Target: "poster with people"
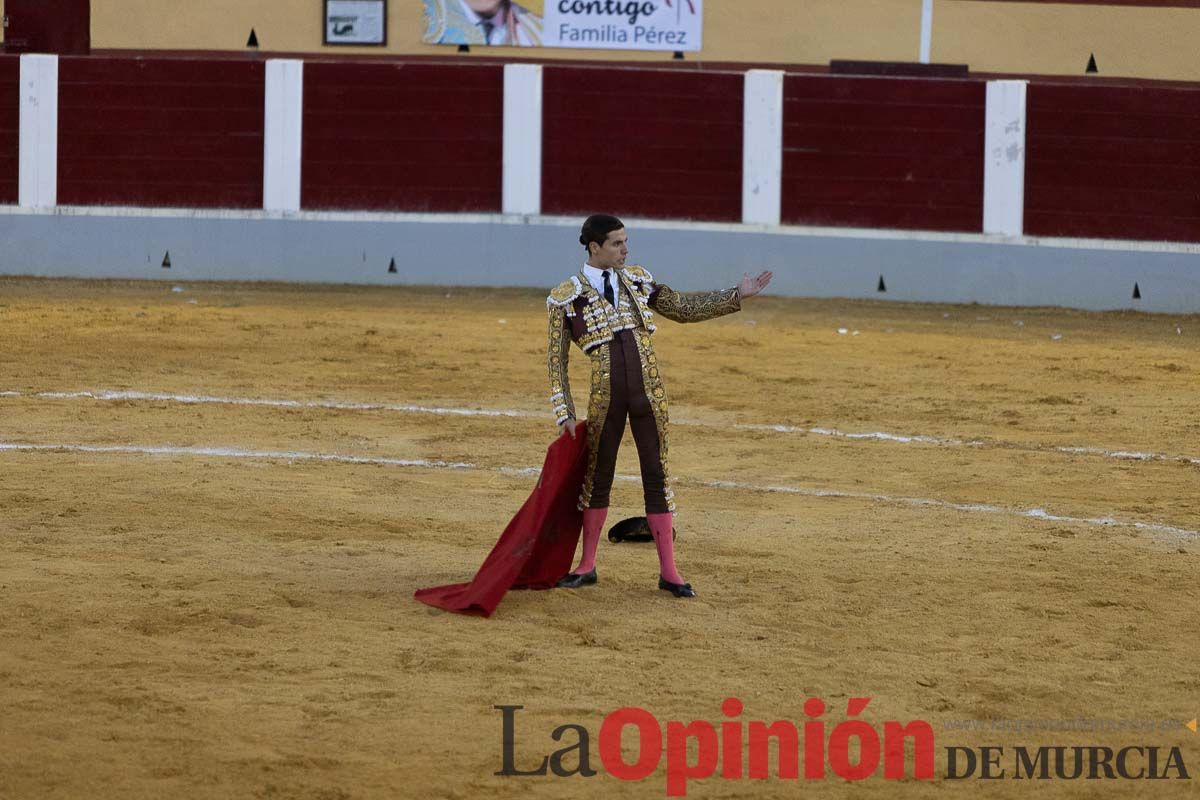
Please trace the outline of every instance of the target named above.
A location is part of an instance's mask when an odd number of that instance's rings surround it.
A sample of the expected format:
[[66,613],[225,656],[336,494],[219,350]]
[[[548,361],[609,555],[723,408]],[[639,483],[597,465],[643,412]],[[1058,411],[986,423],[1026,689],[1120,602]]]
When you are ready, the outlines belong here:
[[432,44],[579,48],[629,50],[700,51],[702,42],[702,0],[520,0],[424,0],[426,27],[423,41]]

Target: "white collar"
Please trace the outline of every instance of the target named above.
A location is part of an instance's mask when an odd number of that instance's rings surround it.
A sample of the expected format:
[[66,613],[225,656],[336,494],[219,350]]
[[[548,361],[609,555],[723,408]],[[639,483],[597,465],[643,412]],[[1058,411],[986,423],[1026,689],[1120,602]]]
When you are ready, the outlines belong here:
[[606,271],[614,273],[614,278],[617,271],[617,268],[606,270],[591,265],[584,261],[583,269],[584,273],[590,280],[603,281],[603,273]]
[[[583,266],[583,274],[587,281],[600,297],[604,297],[603,289],[604,275],[605,270],[591,265],[585,262]],[[610,284],[613,289],[616,301],[616,308],[619,310],[622,305],[621,293],[618,287],[619,283],[616,274],[619,268],[615,268],[607,271],[613,273],[610,279]]]

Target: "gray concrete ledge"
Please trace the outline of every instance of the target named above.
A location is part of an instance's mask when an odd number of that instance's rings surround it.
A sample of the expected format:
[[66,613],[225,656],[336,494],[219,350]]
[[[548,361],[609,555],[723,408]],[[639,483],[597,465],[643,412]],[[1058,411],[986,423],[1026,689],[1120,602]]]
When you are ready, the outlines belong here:
[[[577,243],[579,218],[488,215],[301,213],[62,207],[41,211],[0,206],[0,275],[188,281],[219,280],[404,285],[465,285],[549,288],[578,268],[584,253]],[[1200,313],[1200,245],[1072,239],[1004,238],[962,234],[673,222],[627,219],[632,263],[642,264],[660,280],[684,291],[733,285],[742,272],[771,268],[776,274],[772,292],[790,296],[863,298],[887,300]],[[171,269],[160,266],[169,251]],[[1131,298],[1136,282],[1142,299]],[[393,258],[398,272],[387,273]],[[877,291],[882,276],[887,292]]]

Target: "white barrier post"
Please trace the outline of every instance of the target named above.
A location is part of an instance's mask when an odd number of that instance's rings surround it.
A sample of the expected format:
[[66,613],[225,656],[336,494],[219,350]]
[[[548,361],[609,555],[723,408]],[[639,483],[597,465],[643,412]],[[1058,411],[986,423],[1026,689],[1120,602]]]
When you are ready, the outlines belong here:
[[57,204],[58,108],[58,55],[22,54],[20,58],[18,205],[29,208],[51,208]]
[[1027,81],[999,80],[987,82],[986,103],[983,233],[1020,237],[1023,233],[1025,161],[1026,102]]
[[264,209],[270,211],[296,212],[300,210],[301,194],[301,161],[303,130],[303,61],[288,59],[267,59],[265,72],[263,202]]
[[921,26],[919,48],[919,59],[920,63],[929,64],[931,56],[932,30],[933,0],[923,0],[922,9]]
[[784,72],[772,70],[750,70],[745,73],[744,87],[742,218],[744,223],[753,224],[780,225],[781,216],[783,99]]
[[543,88],[543,69],[541,65],[505,64],[504,69],[504,82],[502,156],[502,212],[506,214],[536,215],[541,213]]

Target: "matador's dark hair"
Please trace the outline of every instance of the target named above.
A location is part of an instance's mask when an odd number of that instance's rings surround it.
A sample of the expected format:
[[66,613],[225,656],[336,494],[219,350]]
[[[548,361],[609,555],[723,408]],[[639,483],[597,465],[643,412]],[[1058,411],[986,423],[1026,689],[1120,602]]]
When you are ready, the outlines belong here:
[[583,224],[579,241],[584,248],[590,252],[589,243],[594,242],[602,247],[609,233],[624,228],[623,222],[615,216],[600,214],[595,214],[588,217]]

